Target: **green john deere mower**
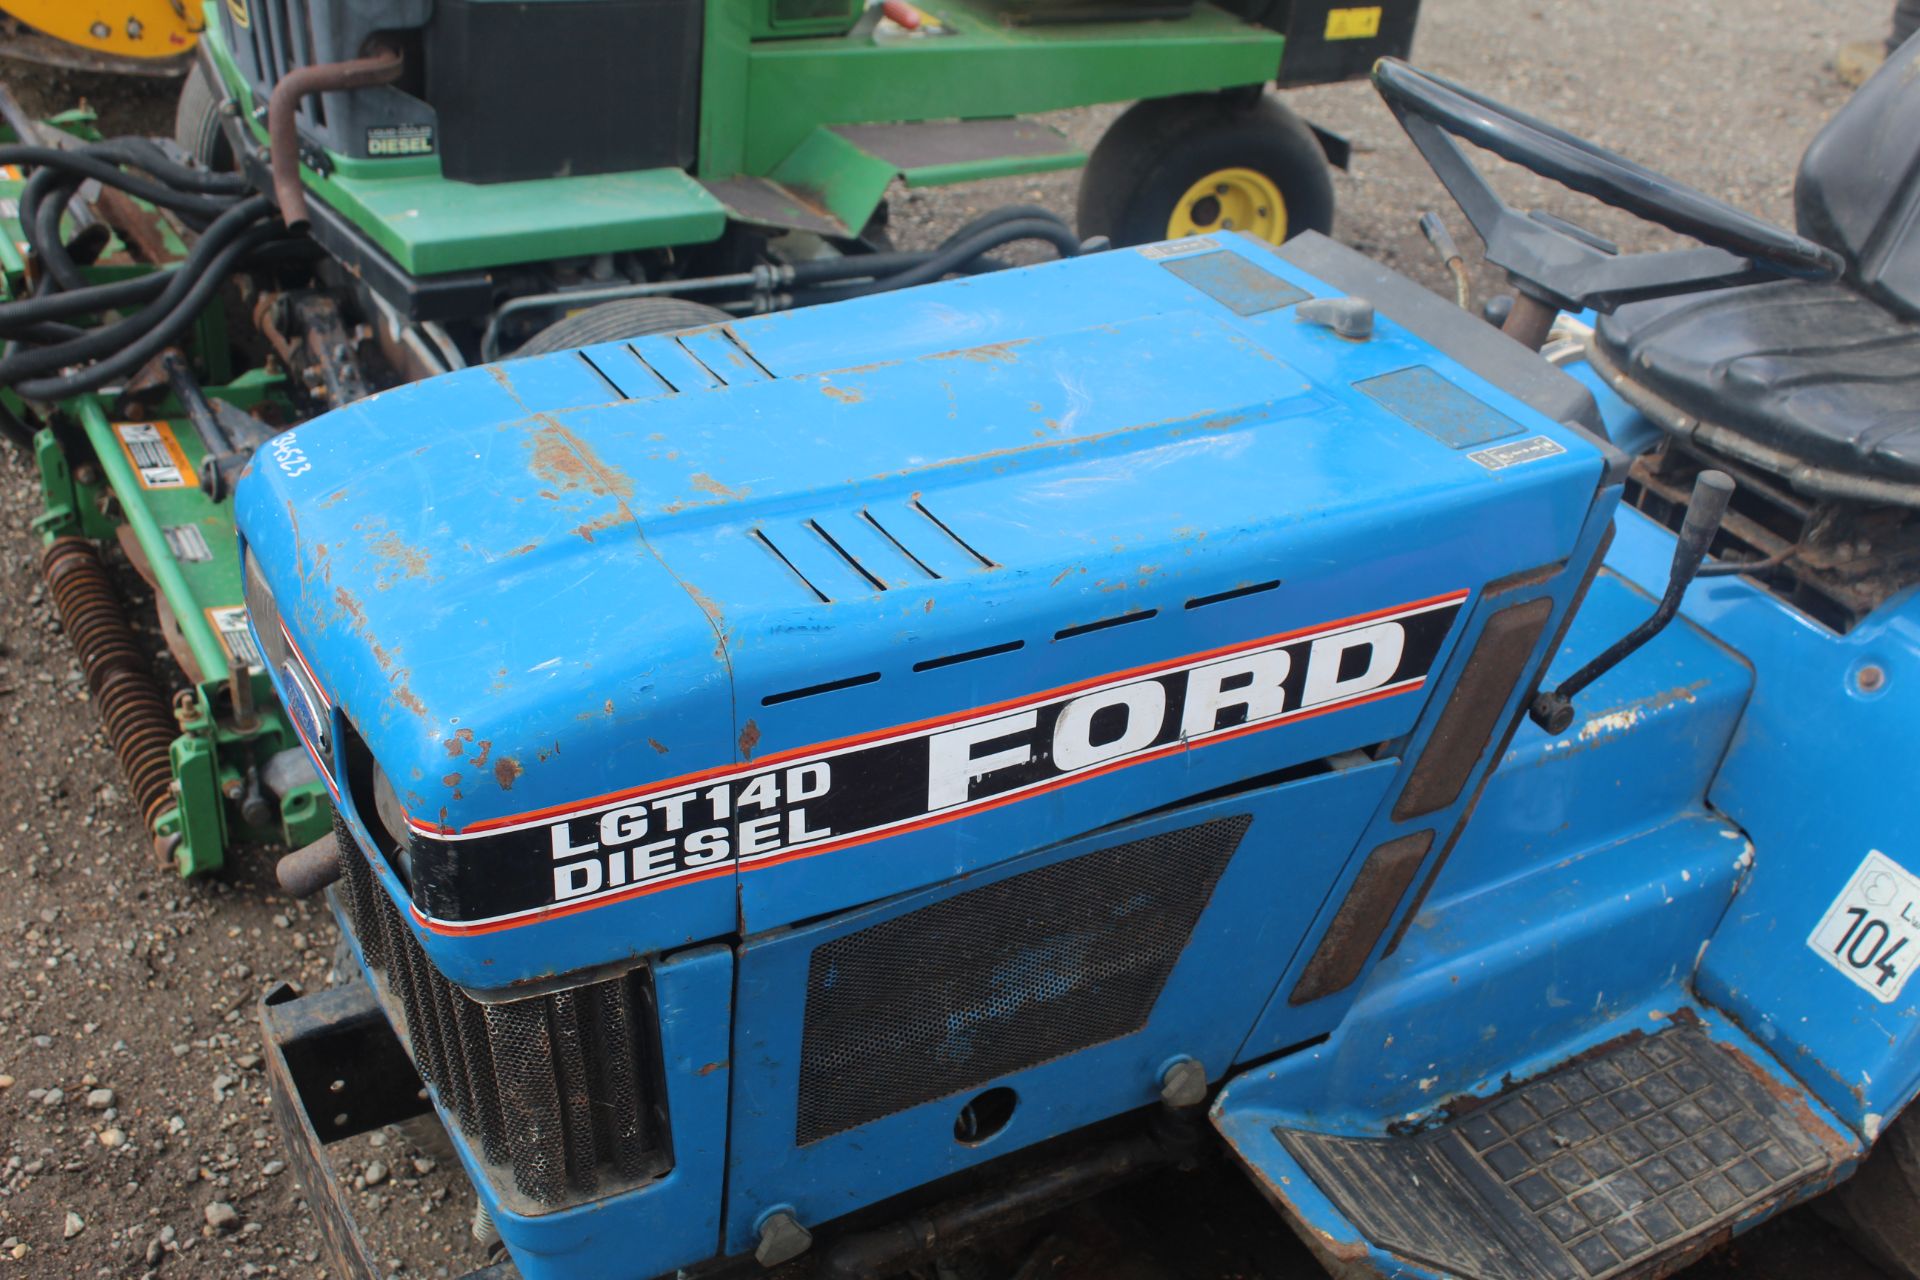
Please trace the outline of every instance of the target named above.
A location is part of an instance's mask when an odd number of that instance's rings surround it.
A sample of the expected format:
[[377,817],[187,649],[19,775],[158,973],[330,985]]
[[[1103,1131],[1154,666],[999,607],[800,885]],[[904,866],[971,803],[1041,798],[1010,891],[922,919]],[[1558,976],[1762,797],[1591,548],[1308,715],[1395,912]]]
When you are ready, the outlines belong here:
[[[1349,79],[1410,46],[1418,0],[1355,5],[1296,0],[748,0],[208,0],[196,66],[183,86],[175,140],[98,139],[82,114],[35,123],[0,96],[9,141],[0,157],[0,428],[38,461],[49,586],[161,860],[186,875],[217,869],[236,842],[309,843],[328,834],[327,795],[270,689],[251,639],[227,494],[246,465],[302,465],[290,426],[374,391],[482,362],[702,325],[1003,266],[1006,245],[1037,240],[1059,254],[1234,229],[1276,240],[1332,222],[1329,158],[1344,160],[1342,143],[1299,120],[1268,88]],[[1084,166],[1076,224],[1027,205],[989,211],[931,251],[899,251],[886,236],[888,191]],[[151,586],[170,663],[157,659],[114,588],[112,543]],[[1034,114],[1113,101],[1132,103],[1087,156]],[[393,573],[431,572],[396,555]]]

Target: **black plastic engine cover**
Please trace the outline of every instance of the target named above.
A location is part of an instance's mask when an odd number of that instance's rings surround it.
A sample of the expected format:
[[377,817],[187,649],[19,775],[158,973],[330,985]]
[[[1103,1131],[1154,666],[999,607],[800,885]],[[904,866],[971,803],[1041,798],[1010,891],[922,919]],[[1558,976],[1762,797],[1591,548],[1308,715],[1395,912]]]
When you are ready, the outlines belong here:
[[438,113],[443,173],[452,180],[494,182],[672,167],[692,169],[696,158],[704,5],[698,0],[563,0],[534,3],[439,0],[425,35],[425,96]]

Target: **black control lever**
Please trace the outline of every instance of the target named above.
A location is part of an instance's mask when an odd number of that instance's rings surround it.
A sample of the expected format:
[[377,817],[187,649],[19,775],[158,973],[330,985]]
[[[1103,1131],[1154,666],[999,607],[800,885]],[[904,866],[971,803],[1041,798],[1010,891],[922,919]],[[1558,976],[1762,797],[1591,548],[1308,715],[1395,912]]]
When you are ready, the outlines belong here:
[[200,468],[200,486],[210,499],[217,502],[228,496],[234,479],[244,468],[258,444],[272,434],[272,430],[251,415],[223,401],[210,401],[178,348],[169,348],[160,355],[160,365],[170,386],[203,443],[205,453]]
[[1537,692],[1528,710],[1532,721],[1551,734],[1560,734],[1570,726],[1574,717],[1573,697],[1650,640],[1675,616],[1686,590],[1695,577],[1724,516],[1735,487],[1733,480],[1720,470],[1706,470],[1697,476],[1679,533],[1667,587],[1654,614],[1560,684],[1555,690]]

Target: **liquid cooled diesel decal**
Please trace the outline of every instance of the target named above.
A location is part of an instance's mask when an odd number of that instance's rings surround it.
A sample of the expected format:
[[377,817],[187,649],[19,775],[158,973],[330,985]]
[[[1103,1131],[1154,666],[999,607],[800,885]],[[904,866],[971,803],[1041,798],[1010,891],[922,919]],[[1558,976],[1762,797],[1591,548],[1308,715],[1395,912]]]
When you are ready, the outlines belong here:
[[416,861],[487,866],[487,877],[464,877],[457,911],[436,911],[430,894],[414,914],[429,929],[455,934],[509,927],[682,883],[763,867],[915,830],[1169,754],[1421,687],[1468,592],[1462,592],[1098,678],[998,705],[800,749],[554,810],[480,822],[455,832],[410,820]]

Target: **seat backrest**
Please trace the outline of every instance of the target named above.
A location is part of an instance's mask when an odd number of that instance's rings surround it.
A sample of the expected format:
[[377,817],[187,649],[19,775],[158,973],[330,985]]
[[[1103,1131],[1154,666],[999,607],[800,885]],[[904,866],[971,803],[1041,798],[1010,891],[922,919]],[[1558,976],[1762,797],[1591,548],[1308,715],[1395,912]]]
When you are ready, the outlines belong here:
[[1910,317],[1920,316],[1920,38],[1919,34],[1902,45],[1818,133],[1803,155],[1795,186],[1796,219],[1800,233],[1839,252],[1846,259],[1848,279],[1894,311]]

